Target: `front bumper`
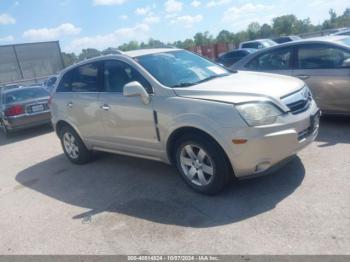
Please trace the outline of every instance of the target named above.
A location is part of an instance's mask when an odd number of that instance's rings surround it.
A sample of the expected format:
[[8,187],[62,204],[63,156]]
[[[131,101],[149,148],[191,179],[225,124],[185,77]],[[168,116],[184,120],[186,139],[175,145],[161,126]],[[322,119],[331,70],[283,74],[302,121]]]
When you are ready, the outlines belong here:
[[[281,162],[286,162],[285,160],[291,157],[314,141],[318,134],[318,126],[311,130],[310,127],[312,123],[311,117],[319,112],[319,110],[314,101],[308,110],[297,115],[288,114],[280,117],[276,123],[270,126],[252,127],[248,127],[234,133],[234,137],[230,136],[231,152],[229,158],[232,164],[235,174],[237,178],[255,177],[267,173],[271,170],[275,170],[275,166],[281,166]],[[234,145],[231,141],[238,138],[248,140],[245,144]]]

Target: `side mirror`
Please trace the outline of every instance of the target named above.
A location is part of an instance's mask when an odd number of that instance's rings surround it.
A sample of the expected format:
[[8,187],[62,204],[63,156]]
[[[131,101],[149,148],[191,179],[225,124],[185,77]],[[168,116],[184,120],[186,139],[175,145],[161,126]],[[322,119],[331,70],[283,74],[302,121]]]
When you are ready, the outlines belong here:
[[139,82],[135,81],[127,84],[123,87],[123,94],[125,97],[129,97],[140,96],[145,105],[150,103],[150,97],[146,90],[145,89]]
[[345,60],[344,59],[342,66],[343,67],[350,67],[350,58],[349,58]]

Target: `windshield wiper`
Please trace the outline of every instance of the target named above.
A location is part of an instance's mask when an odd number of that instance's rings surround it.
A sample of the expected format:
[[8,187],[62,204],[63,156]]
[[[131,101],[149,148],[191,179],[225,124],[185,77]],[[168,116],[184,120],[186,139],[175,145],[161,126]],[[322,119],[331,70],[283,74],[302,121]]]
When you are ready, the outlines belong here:
[[187,82],[180,83],[172,86],[173,87],[187,87],[199,84],[205,82],[209,81],[213,79],[226,76],[231,75],[229,74],[222,74],[218,75],[213,75],[209,77],[203,79],[199,81],[191,83]]
[[197,83],[191,83],[183,82],[185,83],[181,83],[171,86],[174,87],[188,87],[193,85]]
[[221,77],[227,76],[230,74],[222,74],[218,75],[213,75],[209,77],[203,79],[193,84],[198,84],[209,81],[213,79]]

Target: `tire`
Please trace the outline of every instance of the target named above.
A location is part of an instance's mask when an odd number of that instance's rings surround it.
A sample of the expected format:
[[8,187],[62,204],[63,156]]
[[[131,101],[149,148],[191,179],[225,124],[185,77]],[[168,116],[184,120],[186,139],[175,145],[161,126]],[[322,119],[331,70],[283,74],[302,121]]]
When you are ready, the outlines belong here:
[[74,129],[69,126],[64,126],[60,131],[60,138],[62,147],[64,152],[66,156],[72,163],[80,165],[87,163],[91,160],[91,156],[92,154],[90,150],[88,150],[79,136]]
[[203,135],[185,135],[175,142],[175,151],[176,166],[178,170],[187,184],[196,191],[203,194],[214,195],[222,192],[230,183],[232,177],[233,179],[233,173],[228,159],[222,148],[211,138]]
[[1,129],[3,134],[7,139],[10,135],[10,132],[6,126],[3,121],[0,121]]

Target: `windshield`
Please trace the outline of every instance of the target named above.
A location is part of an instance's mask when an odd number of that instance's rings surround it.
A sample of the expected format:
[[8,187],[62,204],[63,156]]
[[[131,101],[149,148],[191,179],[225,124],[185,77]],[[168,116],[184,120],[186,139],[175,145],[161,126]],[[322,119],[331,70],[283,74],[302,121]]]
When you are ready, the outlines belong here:
[[277,43],[269,39],[265,39],[267,40],[264,40],[264,45],[267,47],[275,46],[276,44]]
[[190,52],[182,50],[141,56],[134,59],[138,62],[153,76],[162,84],[169,87],[184,87],[194,85],[206,81],[208,81],[214,78],[228,75],[230,72],[222,67],[212,62]]
[[338,41],[339,42],[346,45],[350,46],[350,37],[346,37],[348,38],[344,38]]
[[49,96],[49,93],[43,89],[41,88],[30,88],[28,89],[20,89],[6,93],[6,97],[5,100],[7,104],[25,101],[27,100],[45,97]]

